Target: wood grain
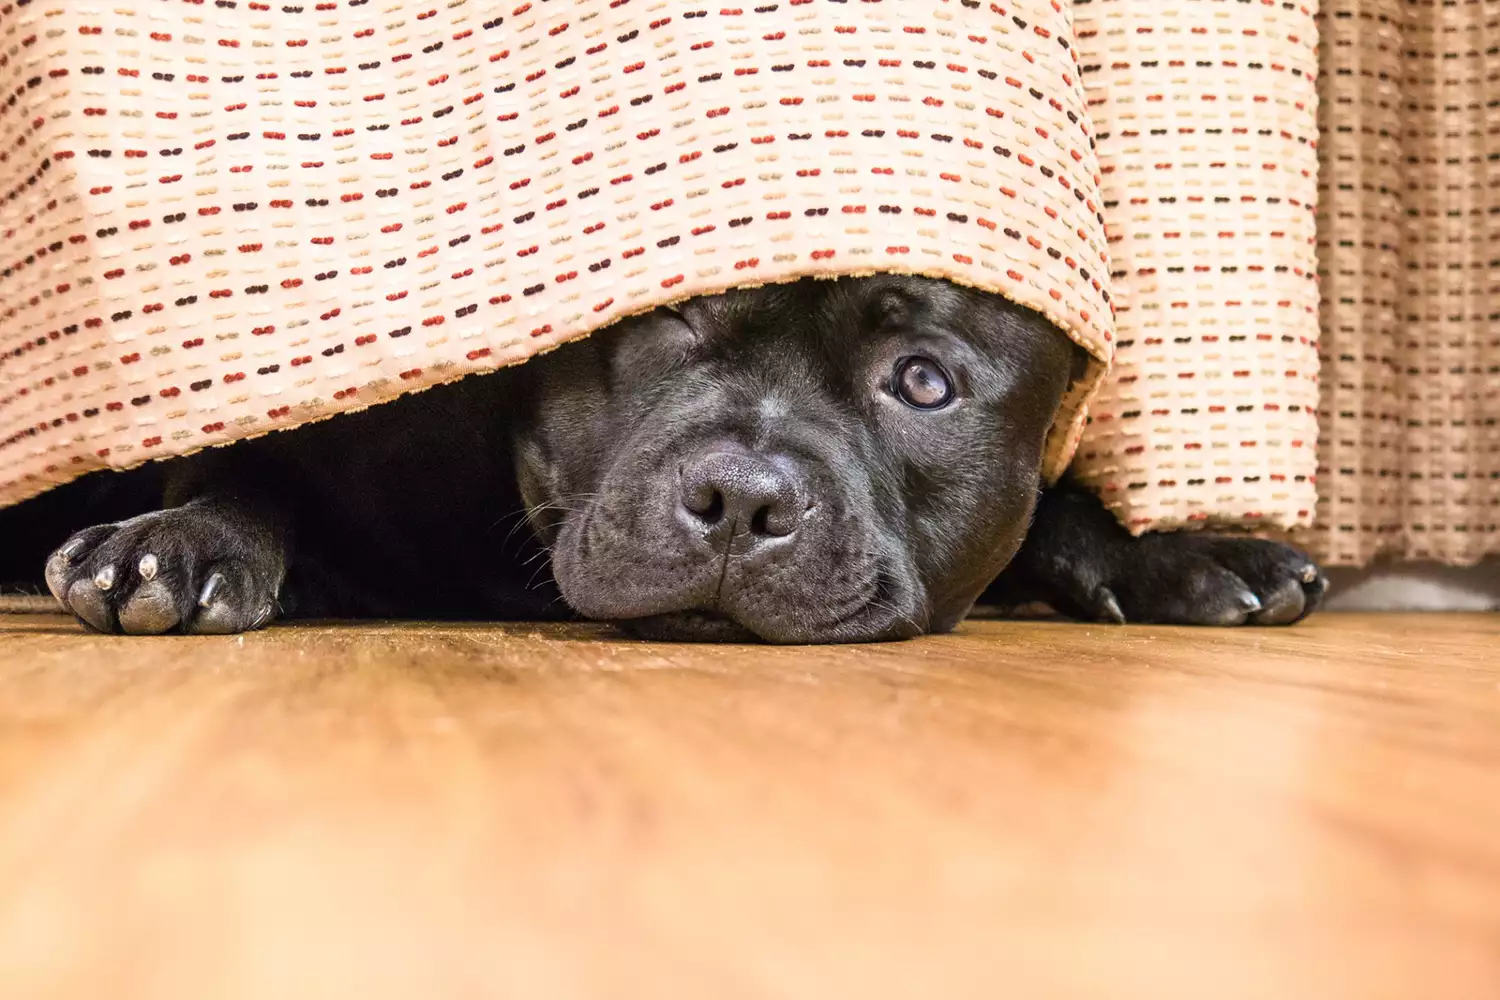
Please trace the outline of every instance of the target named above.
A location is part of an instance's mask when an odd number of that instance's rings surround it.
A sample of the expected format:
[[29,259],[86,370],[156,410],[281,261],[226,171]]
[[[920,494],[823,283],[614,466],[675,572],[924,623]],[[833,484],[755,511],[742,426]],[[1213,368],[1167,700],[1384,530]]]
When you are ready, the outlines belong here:
[[592,627],[376,624],[277,628],[247,637],[143,640],[86,636],[61,617],[0,617],[0,997],[217,999],[314,997],[989,998],[1486,998],[1500,997],[1500,617],[1323,617],[1293,630],[1194,631],[972,621],[959,635],[879,647],[792,649],[647,645]]

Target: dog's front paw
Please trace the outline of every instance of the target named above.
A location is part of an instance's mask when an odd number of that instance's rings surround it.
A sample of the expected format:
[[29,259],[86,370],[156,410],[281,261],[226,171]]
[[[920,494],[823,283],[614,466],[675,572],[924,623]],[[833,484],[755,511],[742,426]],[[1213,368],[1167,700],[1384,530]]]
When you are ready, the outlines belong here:
[[1259,539],[1187,534],[1161,534],[1070,552],[1071,563],[1057,566],[1063,578],[1058,581],[1067,613],[1102,621],[1215,626],[1295,624],[1316,609],[1326,590],[1326,580],[1310,557],[1289,546]]
[[1030,534],[1012,562],[987,595],[989,602],[1006,608],[1039,601],[1070,617],[1094,621],[1223,626],[1293,624],[1317,609],[1328,586],[1315,562],[1292,546],[1250,538],[1189,533],[1130,535],[1092,493],[1066,480],[1043,493]]
[[77,532],[49,557],[44,575],[53,595],[82,622],[99,632],[148,635],[176,632],[191,634],[226,634],[259,628],[272,619],[285,568],[281,550],[272,536],[232,513],[208,504],[191,504]]

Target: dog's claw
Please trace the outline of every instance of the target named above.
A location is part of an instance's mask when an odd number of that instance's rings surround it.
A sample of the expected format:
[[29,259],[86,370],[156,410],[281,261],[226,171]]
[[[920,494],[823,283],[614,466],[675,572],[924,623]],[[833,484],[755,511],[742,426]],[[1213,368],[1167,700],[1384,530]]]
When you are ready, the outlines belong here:
[[205,584],[200,594],[198,603],[201,608],[209,608],[225,581],[222,573],[214,573]]
[[1317,581],[1320,575],[1319,568],[1315,565],[1308,565],[1302,570],[1301,575],[1302,582],[1307,585],[1311,585]]
[[138,572],[143,581],[150,582],[156,578],[159,568],[158,557],[153,553],[148,553],[142,557],[138,564]]
[[1127,623],[1127,619],[1121,607],[1115,594],[1108,588],[1101,588],[1097,595],[1097,599],[1104,615],[1111,623],[1123,625]]
[[74,557],[80,552],[84,544],[84,540],[80,538],[75,538],[62,547],[57,553],[64,563],[71,562]]
[[1253,614],[1263,610],[1263,605],[1261,601],[1254,593],[1247,589],[1244,589],[1237,595],[1239,608],[1248,614]]
[[99,591],[109,591],[113,586],[115,581],[116,573],[115,569],[113,565],[106,565],[97,572],[93,578],[93,582]]

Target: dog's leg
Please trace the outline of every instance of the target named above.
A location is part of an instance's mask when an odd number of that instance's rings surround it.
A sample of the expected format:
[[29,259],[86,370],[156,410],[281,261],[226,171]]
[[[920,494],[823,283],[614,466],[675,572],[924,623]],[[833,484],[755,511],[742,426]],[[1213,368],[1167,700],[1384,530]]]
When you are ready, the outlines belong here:
[[1067,480],[1043,492],[1031,530],[1020,551],[986,596],[985,602],[1011,606],[1040,601],[1071,617],[1092,621],[1206,625],[1287,625],[1301,620],[1319,605],[1327,584],[1315,562],[1288,545],[1248,538],[1189,533],[1130,535],[1092,493]]
[[54,596],[81,621],[99,632],[131,634],[225,634],[259,628],[276,616],[278,596],[291,555],[292,530],[288,498],[276,496],[265,485],[269,480],[244,456],[213,451],[175,462],[168,473],[164,509],[120,522],[79,530],[49,557],[44,574]]

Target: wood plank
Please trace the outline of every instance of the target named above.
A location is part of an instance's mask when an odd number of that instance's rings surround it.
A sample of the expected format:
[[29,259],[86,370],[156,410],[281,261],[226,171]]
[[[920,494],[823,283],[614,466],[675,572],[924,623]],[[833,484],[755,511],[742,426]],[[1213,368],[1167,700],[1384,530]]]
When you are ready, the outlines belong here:
[[957,635],[884,646],[816,649],[649,645],[591,626],[373,624],[281,627],[245,637],[124,639],[84,635],[62,617],[0,616],[0,996],[21,998],[558,997],[811,997],[1496,998],[1500,985],[1500,617],[1323,616],[1293,630],[1200,631],[976,620]]

